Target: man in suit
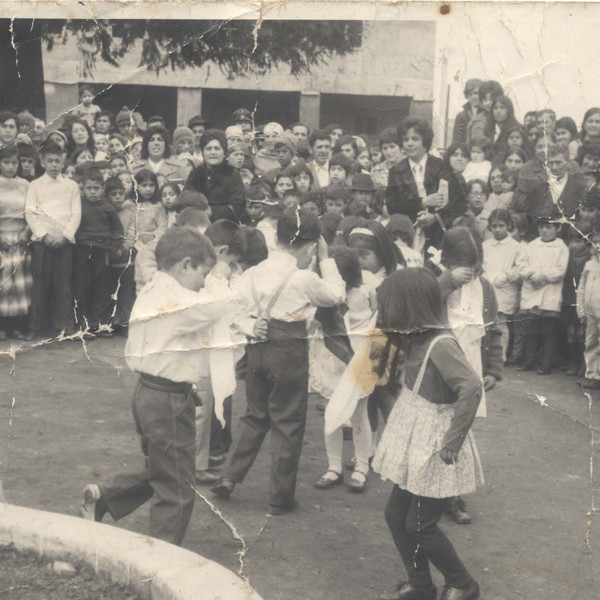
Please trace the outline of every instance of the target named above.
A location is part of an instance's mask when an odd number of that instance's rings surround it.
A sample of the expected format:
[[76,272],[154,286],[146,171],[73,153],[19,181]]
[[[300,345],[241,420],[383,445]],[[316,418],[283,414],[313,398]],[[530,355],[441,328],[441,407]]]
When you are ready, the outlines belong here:
[[433,131],[428,122],[415,117],[406,117],[398,128],[398,137],[401,142],[406,158],[390,169],[386,197],[386,204],[389,214],[405,214],[424,230],[427,245],[439,246],[445,230],[451,226],[454,219],[464,213],[467,207],[459,198],[452,197],[440,191],[440,181],[449,182],[454,179],[449,169],[442,160],[428,153],[433,141]]

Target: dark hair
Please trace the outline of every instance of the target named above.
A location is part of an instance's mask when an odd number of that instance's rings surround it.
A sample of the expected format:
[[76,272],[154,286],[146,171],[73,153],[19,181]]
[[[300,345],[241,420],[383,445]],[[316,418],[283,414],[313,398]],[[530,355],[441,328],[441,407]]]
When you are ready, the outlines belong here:
[[298,207],[291,207],[284,210],[277,224],[277,240],[280,245],[287,246],[294,248],[299,248],[307,244],[317,242],[322,234],[322,227],[319,219],[315,214],[308,210]]
[[19,152],[16,145],[12,144],[6,146],[0,147],[0,160],[2,160],[15,157],[19,158]]
[[343,168],[347,177],[350,173],[352,168],[353,161],[349,158],[342,152],[339,152],[332,155],[329,161],[329,170],[333,166],[339,166]]
[[471,151],[475,147],[481,149],[484,153],[486,160],[489,160],[492,150],[493,146],[491,140],[486,136],[480,136],[471,140],[469,147],[469,156]]
[[304,127],[307,131],[308,135],[310,132],[310,128],[304,123],[300,122],[296,122],[292,124],[288,126],[288,128],[290,132],[292,131],[294,127],[300,127],[298,126]]
[[124,191],[124,185],[122,181],[117,177],[109,177],[104,184],[104,190],[107,196],[113,191],[118,190]]
[[378,315],[378,325],[386,335],[396,338],[400,335],[405,334],[417,333],[432,329],[443,329],[447,327],[444,318],[444,308],[442,302],[440,288],[436,277],[426,268],[419,268],[402,269],[393,273],[383,281],[377,291]]
[[171,155],[171,141],[169,133],[164,127],[157,125],[148,129],[143,136],[141,158],[144,159],[148,159],[149,155],[148,150],[148,144],[152,136],[156,134],[161,136],[165,145],[164,158],[169,158]]
[[0,111],[0,123],[3,124],[7,121],[13,118],[15,122],[15,126],[18,127],[18,119],[17,115],[13,112],[4,110],[5,111]]
[[310,133],[308,139],[308,143],[311,148],[315,145],[317,141],[322,140],[331,142],[330,134],[324,130],[316,129]]
[[[357,223],[348,233],[348,246],[352,248],[351,243],[358,241],[361,246],[367,245],[375,252],[387,275],[389,275],[396,270],[399,262],[403,263],[403,258],[399,249],[392,239],[389,233],[382,224],[376,221],[368,221],[360,219]],[[357,228],[361,228],[368,229],[373,235],[364,235],[356,231]]]
[[341,153],[342,146],[350,144],[354,152],[354,159],[358,154],[358,147],[355,139],[350,135],[342,135],[337,141],[334,148],[333,153]]
[[[600,107],[592,107],[586,111],[583,118],[582,123],[581,132],[581,136],[582,142],[586,137],[586,132],[584,127],[586,122],[589,118],[595,114],[600,114]],[[0,117],[0,122],[4,122],[1,119]]]
[[494,100],[498,97],[504,95],[504,90],[501,84],[494,80],[490,80],[482,83],[479,87],[479,96],[481,101],[484,101],[487,95],[490,94]]
[[477,89],[481,86],[482,82],[482,80],[476,78],[472,78],[468,80],[467,80],[464,87],[463,93],[467,98],[470,94],[470,93]]
[[79,96],[81,96],[82,95],[84,91],[88,91],[94,96],[95,96],[95,92],[94,88],[90,85],[89,84],[85,84],[80,86],[79,91]]
[[468,158],[470,157],[470,151],[469,146],[465,143],[455,142],[450,144],[444,153],[444,157],[443,160],[447,167],[451,168],[449,162],[452,156],[457,150],[461,150],[464,156]]
[[384,144],[394,144],[398,146],[402,146],[401,145],[398,135],[398,129],[390,127],[383,130],[378,137],[373,143],[379,143],[380,147]]
[[578,139],[578,132],[577,127],[575,122],[572,118],[567,116],[568,117],[563,117],[559,119],[555,122],[555,126],[554,131],[560,129],[564,129],[568,131],[571,135],[573,139]]
[[17,149],[19,158],[30,158],[37,159],[37,153],[34,147],[27,143],[17,143]]
[[483,255],[481,241],[478,234],[465,226],[458,226],[450,229],[445,234],[441,246],[442,256],[442,260],[445,265],[465,266],[472,267],[482,262]]
[[179,227],[190,227],[195,228],[201,226],[206,225],[210,222],[205,212],[197,208],[191,207],[186,207],[178,213],[175,225]]
[[219,219],[210,225],[206,230],[205,234],[212,243],[214,247],[221,246],[228,246],[228,254],[239,258],[243,256],[246,250],[246,241],[244,236],[242,227],[232,221],[225,219]]
[[70,156],[70,161],[74,164],[76,164],[76,162],[80,155],[84,153],[84,152],[88,152],[92,154],[92,158],[89,162],[93,162],[94,158],[94,153],[87,147],[86,147],[74,151]]
[[75,148],[75,143],[72,137],[72,129],[75,124],[82,125],[86,130],[88,134],[88,140],[86,143],[86,148],[89,149],[93,156],[95,153],[95,145],[92,131],[88,123],[81,119],[76,118],[71,120],[68,125],[67,134],[68,132],[67,138],[70,143],[71,148]]
[[587,155],[600,159],[600,140],[592,139],[588,139],[579,147],[577,154],[576,161],[581,167],[583,159]]
[[527,155],[523,149],[517,147],[513,147],[506,151],[503,158],[503,163],[504,165],[506,160],[510,155],[515,154],[517,154],[521,159],[524,163],[528,161],[528,159]]
[[431,148],[433,141],[433,130],[428,122],[421,118],[409,116],[403,119],[397,130],[397,134],[401,147],[403,139],[410,129],[414,129],[417,134],[421,137],[425,149],[428,153]]
[[490,191],[490,189],[488,185],[484,180],[480,179],[476,179],[472,180],[469,180],[469,182],[467,182],[466,189],[468,195],[472,190],[473,186],[477,184],[478,185],[482,188],[482,192],[486,194],[487,195],[489,195]]
[[[109,117],[111,123],[111,127],[114,123],[114,114],[109,110],[102,110],[98,112],[97,112],[94,117],[94,122],[95,122],[101,117],[105,117],[105,116]],[[109,131],[109,134],[112,138],[112,136]]]
[[311,181],[311,187],[314,183],[314,175],[312,171],[306,164],[304,160],[299,160],[295,163],[291,164],[286,168],[284,172],[293,178],[303,173],[307,173]]
[[355,249],[350,248],[343,246],[335,246],[331,248],[329,255],[334,260],[340,274],[346,285],[346,290],[357,288],[363,283],[362,274],[358,253]]
[[48,140],[43,143],[40,149],[40,155],[43,156],[50,154],[56,154],[62,156],[64,156],[65,153],[61,146],[51,140]]
[[343,131],[343,127],[339,124],[335,123],[331,123],[333,124],[330,124],[325,127],[325,131],[329,134],[331,134],[335,129],[339,129]]
[[218,141],[226,156],[228,148],[227,139],[224,131],[217,129],[208,129],[201,135],[200,140],[200,148],[203,152],[205,148],[211,141],[215,140]]
[[102,174],[100,170],[93,167],[86,170],[83,175],[83,183],[89,181],[93,181],[101,184],[102,187],[104,187],[104,179]]
[[187,208],[194,208],[205,212],[209,210],[210,206],[206,196],[200,192],[188,189],[184,189],[179,193],[176,203],[176,210],[182,212]]
[[264,235],[262,232],[254,227],[250,227],[244,226],[242,229],[246,244],[246,250],[239,262],[244,263],[250,267],[255,266],[268,258],[268,249]]
[[513,223],[514,228],[521,231],[522,231],[526,236],[529,230],[529,221],[528,216],[522,213],[515,213],[511,215]]
[[[146,169],[142,169],[135,174],[134,179],[137,185],[141,185],[144,181],[150,181],[154,183],[155,187],[155,191],[153,197],[148,200],[150,203],[154,204],[158,202],[160,198],[159,191],[158,180],[156,174],[152,170],[144,168]],[[140,194],[135,192],[139,202],[140,198]]]
[[302,206],[306,203],[311,202],[316,204],[319,209],[319,212],[322,212],[323,208],[323,198],[321,194],[317,191],[307,192],[308,193],[301,194],[300,199],[300,206]]
[[119,159],[124,161],[127,166],[128,164],[128,160],[127,155],[123,152],[119,152],[112,154],[110,157],[110,162],[111,162],[116,159]]
[[190,258],[193,268],[197,269],[198,265],[216,261],[215,251],[209,239],[204,235],[192,229],[184,227],[171,227],[163,234],[156,245],[155,254],[158,270],[162,271],[167,270],[186,258]]
[[293,180],[293,176],[287,172],[285,169],[284,171],[277,173],[273,179],[273,190],[281,178],[287,178],[291,180],[295,190],[296,186],[296,185]]
[[504,222],[507,226],[510,232],[513,228],[513,220],[510,211],[506,209],[499,208],[493,210],[490,214],[488,218],[488,229],[491,229],[491,225],[492,221],[496,220]]

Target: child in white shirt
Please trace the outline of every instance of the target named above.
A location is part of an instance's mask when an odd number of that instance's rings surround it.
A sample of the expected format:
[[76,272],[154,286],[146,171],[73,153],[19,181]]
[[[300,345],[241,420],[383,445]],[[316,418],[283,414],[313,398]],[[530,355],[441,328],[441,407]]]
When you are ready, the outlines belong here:
[[480,179],[486,182],[488,181],[492,167],[491,163],[488,159],[491,149],[491,143],[489,139],[485,137],[481,137],[472,141],[470,145],[470,160],[462,174],[466,182],[476,179]]

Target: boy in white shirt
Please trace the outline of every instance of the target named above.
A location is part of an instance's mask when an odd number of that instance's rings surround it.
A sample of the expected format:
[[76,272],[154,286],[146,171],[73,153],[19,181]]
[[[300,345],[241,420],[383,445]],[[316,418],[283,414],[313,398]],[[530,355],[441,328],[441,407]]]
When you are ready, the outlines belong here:
[[[294,498],[297,472],[305,426],[308,400],[308,346],[306,322],[319,306],[333,306],[345,301],[345,286],[333,259],[329,259],[326,243],[322,236],[318,217],[306,209],[290,208],[285,210],[277,226],[277,248],[268,258],[242,275],[239,287],[247,304],[257,316],[254,327],[255,342],[247,345],[248,364],[246,376],[247,410],[240,423],[233,451],[223,472],[223,479],[210,491],[226,499],[233,491],[235,484],[243,481],[255,460],[265,436],[271,430],[270,514],[280,515],[294,509],[296,505]],[[308,268],[316,257],[323,277]]]
[[72,290],[71,283],[75,234],[81,222],[81,203],[79,187],[76,183],[61,174],[65,159],[63,149],[57,144],[49,140],[41,148],[40,162],[46,173],[30,183],[28,190],[25,208],[25,217],[28,225],[32,232],[32,272],[33,278],[32,301],[30,316],[30,327],[33,337],[43,337],[56,334],[63,330],[69,331],[74,325]]

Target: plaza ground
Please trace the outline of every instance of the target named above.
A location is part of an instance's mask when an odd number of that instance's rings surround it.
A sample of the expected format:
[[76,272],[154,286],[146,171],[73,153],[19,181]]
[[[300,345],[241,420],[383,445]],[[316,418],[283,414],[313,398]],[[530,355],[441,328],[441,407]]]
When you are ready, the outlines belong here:
[[[600,566],[596,506],[600,501],[595,455],[600,437],[600,392],[586,397],[571,378],[559,373],[544,377],[507,368],[504,381],[488,397],[488,419],[476,421],[475,430],[486,475],[486,486],[467,499],[474,523],[463,527],[445,520],[442,524],[482,589],[482,600],[592,600],[600,597]],[[198,497],[184,546],[238,572],[243,551],[243,573],[266,600],[369,600],[393,586],[404,575],[382,514],[391,486],[371,473],[365,494],[351,494],[342,486],[326,492],[314,489],[313,484],[326,469],[322,414],[315,410],[316,397],[311,397],[297,492],[299,510],[283,517],[267,517],[269,458],[269,438],[248,477],[228,501],[215,499],[205,487],[197,490],[208,502]],[[130,410],[130,398],[136,379],[122,360],[123,337],[88,342],[86,354],[80,342],[53,343],[0,356],[1,463],[0,476],[8,502],[76,516],[82,487],[91,481],[105,481],[118,472],[139,467],[142,460]],[[119,523],[119,527],[145,533],[149,509],[145,507]],[[243,386],[239,387],[234,407],[236,417],[243,410]],[[236,540],[225,520],[234,525],[244,544]],[[345,454],[351,458],[351,443],[345,442]],[[214,512],[209,503],[222,513],[223,519]]]

